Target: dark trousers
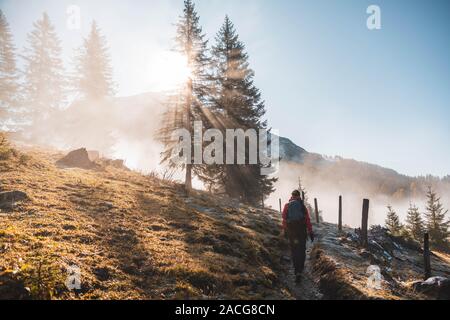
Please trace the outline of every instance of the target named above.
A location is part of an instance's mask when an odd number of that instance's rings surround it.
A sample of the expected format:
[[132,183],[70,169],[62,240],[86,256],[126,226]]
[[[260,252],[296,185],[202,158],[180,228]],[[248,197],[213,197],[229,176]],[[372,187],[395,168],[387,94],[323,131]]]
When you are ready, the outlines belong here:
[[287,224],[287,229],[289,241],[290,242],[291,254],[294,266],[295,272],[297,274],[303,272],[305,261],[306,253],[307,231],[306,225],[304,221],[292,221]]

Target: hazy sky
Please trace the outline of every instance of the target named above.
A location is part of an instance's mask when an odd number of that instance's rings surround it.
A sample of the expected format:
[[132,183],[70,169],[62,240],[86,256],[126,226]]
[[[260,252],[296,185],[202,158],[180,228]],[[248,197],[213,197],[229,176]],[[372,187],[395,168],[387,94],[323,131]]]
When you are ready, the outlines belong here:
[[[204,31],[213,40],[225,14],[229,14],[249,52],[251,65],[256,72],[256,84],[261,89],[267,104],[270,125],[309,151],[330,155],[336,155],[379,164],[409,175],[427,174],[443,175],[450,174],[450,1],[442,0],[424,1],[398,0],[392,1],[370,0],[305,0],[196,0]],[[171,48],[175,22],[182,9],[182,0],[69,0],[0,0],[0,6],[7,16],[13,31],[17,47],[21,49],[34,21],[46,10],[55,25],[63,44],[67,64],[89,29],[90,21],[95,18],[109,41],[118,93],[123,96],[161,89],[159,81],[164,63],[164,54]],[[382,16],[382,30],[371,31],[366,28],[366,8],[372,4],[380,5]],[[81,30],[67,29],[67,7],[77,5],[81,10]]]

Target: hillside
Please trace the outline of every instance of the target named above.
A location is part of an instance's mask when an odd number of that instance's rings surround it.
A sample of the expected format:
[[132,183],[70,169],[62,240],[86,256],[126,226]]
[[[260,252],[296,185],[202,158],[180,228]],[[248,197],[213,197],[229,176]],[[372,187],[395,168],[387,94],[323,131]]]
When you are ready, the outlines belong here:
[[364,186],[365,193],[377,193],[388,196],[398,200],[405,198],[422,196],[425,192],[428,185],[432,185],[444,189],[446,195],[450,189],[450,175],[442,178],[430,176],[412,177],[401,174],[391,169],[368,163],[351,159],[346,159],[338,156],[332,157],[327,157],[314,153],[309,152],[297,145],[289,139],[280,137],[280,155],[283,161],[286,165],[297,169],[307,175],[318,174],[323,181],[332,184],[339,184],[344,188],[349,188],[356,184]]
[[[92,150],[97,150],[105,156],[124,159],[130,168],[144,172],[150,172],[158,166],[162,147],[154,137],[160,127],[161,117],[167,97],[163,92],[155,93],[149,92],[135,96],[111,98],[101,103],[92,104],[81,102],[74,103],[67,109],[55,111],[53,115],[23,132],[15,134],[20,140],[26,140],[33,145],[51,146],[63,150],[71,150],[83,146]],[[368,163],[340,157],[328,157],[306,150],[286,137],[280,137],[281,170],[278,174],[280,181],[276,188],[283,192],[275,195],[270,202],[276,209],[279,198],[285,198],[284,193],[290,193],[292,187],[297,185],[299,176],[310,193],[327,201],[347,193],[354,197],[350,202],[355,202],[364,197],[377,198],[378,208],[384,212],[387,204],[395,205],[402,213],[410,201],[423,202],[428,186],[433,186],[441,196],[446,207],[450,206],[450,177],[439,178],[430,176],[414,177],[403,175],[391,169]],[[384,217],[373,222],[381,223]],[[348,224],[355,224],[351,219]]]
[[[181,186],[127,170],[102,165],[95,170],[62,169],[55,166],[55,161],[64,156],[60,152],[31,148],[22,148],[3,157],[0,167],[0,192],[17,190],[26,193],[28,199],[15,203],[11,209],[0,211],[0,299],[15,298],[96,299],[133,299],[216,298],[277,299],[314,298],[315,294],[313,281],[300,294],[288,279],[291,271],[289,262],[282,258],[286,254],[287,244],[280,234],[280,213],[231,203],[229,199],[217,197],[203,192],[196,192],[189,198],[184,195]],[[81,272],[81,290],[74,293],[64,287],[68,268],[77,265]]]
[[[286,242],[280,231],[280,216],[278,212],[241,205],[229,199],[197,191],[189,197],[184,196],[181,186],[122,168],[117,168],[101,160],[94,170],[57,168],[54,163],[64,155],[57,151],[21,147],[21,151],[3,146],[0,155],[0,192],[19,191],[27,194],[23,201],[13,202],[13,206],[0,212],[0,299],[180,299],[319,299],[323,297],[337,299],[420,299],[427,298],[413,291],[410,283],[421,278],[421,250],[397,249],[391,260],[379,261],[388,280],[383,283],[383,289],[372,293],[365,288],[368,276],[365,269],[377,259],[375,255],[360,249],[352,239],[352,230],[346,229],[344,233],[338,233],[334,224],[313,225],[320,240],[309,250],[311,257],[306,264],[308,270],[301,285],[295,285]],[[69,291],[65,285],[70,266],[79,266],[81,273],[81,290]],[[450,277],[450,257],[439,253],[433,257],[433,265],[438,275]]]

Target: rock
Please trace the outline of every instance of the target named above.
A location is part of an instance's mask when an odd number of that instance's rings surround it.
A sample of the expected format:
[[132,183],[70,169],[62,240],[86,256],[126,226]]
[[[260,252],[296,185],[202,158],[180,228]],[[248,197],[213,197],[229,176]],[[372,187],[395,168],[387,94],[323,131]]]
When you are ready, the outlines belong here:
[[373,254],[368,251],[364,249],[360,250],[359,250],[358,254],[362,257],[366,259],[372,258]]
[[99,160],[100,158],[100,153],[97,151],[90,150],[86,152],[88,152],[88,154],[89,160],[93,162]]
[[437,299],[448,300],[450,299],[450,279],[442,277],[433,277],[423,281],[418,281],[412,284],[413,289],[418,292],[437,298]]
[[119,159],[113,160],[109,159],[105,159],[103,162],[105,165],[113,167],[117,169],[120,169],[128,171],[130,170],[129,168],[125,166],[125,164],[124,160]]
[[407,261],[407,257],[401,252],[397,250],[394,250],[393,252],[393,256],[397,259],[401,260],[402,261]]
[[110,210],[114,208],[114,204],[110,202],[102,202],[100,205],[100,206],[109,210]]
[[122,168],[124,167],[124,160],[118,159],[114,160],[113,161],[112,159],[111,164],[113,167]]
[[355,232],[349,232],[346,234],[346,238],[352,242],[357,242],[355,243],[359,242],[359,237],[357,233]]
[[101,281],[106,281],[110,279],[111,277],[111,273],[109,269],[110,268],[104,267],[98,267],[100,268],[96,268],[93,270],[93,274]]
[[28,288],[24,285],[23,281],[16,279],[14,275],[10,273],[4,272],[0,272],[0,300],[30,300],[31,298],[30,292]]
[[71,168],[92,169],[95,167],[95,164],[90,160],[89,155],[86,149],[82,148],[77,150],[72,151],[69,153],[64,157],[56,162],[56,166],[57,165],[61,167]]
[[0,209],[9,210],[13,209],[14,206],[16,202],[27,200],[29,199],[26,193],[19,191],[11,191],[9,192],[0,192]]

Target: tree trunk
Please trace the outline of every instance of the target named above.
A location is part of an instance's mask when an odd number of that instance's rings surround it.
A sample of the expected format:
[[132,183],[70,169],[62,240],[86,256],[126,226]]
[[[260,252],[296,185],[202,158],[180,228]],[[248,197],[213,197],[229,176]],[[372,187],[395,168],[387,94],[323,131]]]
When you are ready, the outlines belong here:
[[[193,87],[193,83],[191,78],[189,78],[187,88],[186,111],[186,129],[190,132],[191,138],[192,139],[193,133],[191,122],[191,109],[192,99]],[[192,141],[191,139],[191,155],[190,159],[187,159],[186,168],[185,185],[185,189],[188,194],[192,189]]]

